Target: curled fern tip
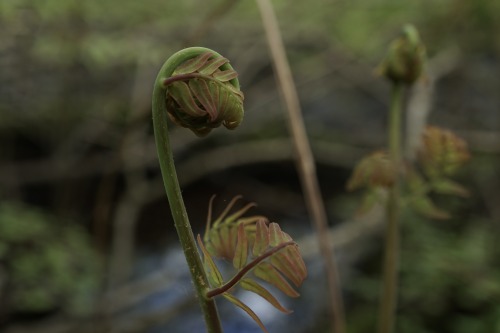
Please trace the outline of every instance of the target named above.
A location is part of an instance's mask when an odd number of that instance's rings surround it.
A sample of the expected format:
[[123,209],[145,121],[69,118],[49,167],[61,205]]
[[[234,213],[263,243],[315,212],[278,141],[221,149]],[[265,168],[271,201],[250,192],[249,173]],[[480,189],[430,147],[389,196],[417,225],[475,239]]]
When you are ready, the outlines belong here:
[[173,122],[183,127],[189,128],[198,136],[205,136],[213,129],[223,125],[230,130],[239,126],[243,118],[243,105],[244,95],[240,90],[237,78],[238,74],[229,64],[229,60],[212,51],[208,50],[182,62],[174,71],[170,77],[164,79],[161,83],[166,90],[166,105],[168,114]]

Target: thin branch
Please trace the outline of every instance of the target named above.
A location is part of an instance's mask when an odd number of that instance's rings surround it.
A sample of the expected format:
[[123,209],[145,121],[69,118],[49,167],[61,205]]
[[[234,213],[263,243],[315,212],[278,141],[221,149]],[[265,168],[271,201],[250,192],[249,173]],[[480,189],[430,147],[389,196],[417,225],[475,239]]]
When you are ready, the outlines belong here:
[[295,150],[296,161],[300,177],[305,194],[306,203],[309,211],[312,216],[325,266],[331,305],[333,323],[332,328],[335,333],[344,333],[346,330],[344,309],[336,262],[333,254],[333,250],[327,235],[328,226],[326,212],[322,198],[316,174],[314,159],[310,147],[303,121],[299,100],[290,68],[274,11],[269,0],[257,0],[273,61],[280,89],[289,114],[288,120]]

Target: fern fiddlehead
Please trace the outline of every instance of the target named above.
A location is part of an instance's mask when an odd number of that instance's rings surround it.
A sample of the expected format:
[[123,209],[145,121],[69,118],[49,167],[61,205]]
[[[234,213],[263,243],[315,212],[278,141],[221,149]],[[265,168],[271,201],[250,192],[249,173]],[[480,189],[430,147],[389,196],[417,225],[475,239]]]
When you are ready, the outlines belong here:
[[222,124],[229,129],[234,129],[240,124],[243,118],[243,94],[239,89],[236,71],[230,67],[228,59],[221,57],[214,57],[214,53],[207,51],[185,62],[176,68],[171,77],[165,79],[162,84],[167,87],[166,100],[168,113],[173,122],[181,126],[189,128],[198,136],[205,136],[214,128],[218,127]]
[[181,126],[189,128],[198,136],[206,135],[214,128],[223,124],[229,128],[235,128],[241,121],[243,117],[243,95],[240,91],[236,73],[227,60],[214,51],[199,47],[183,49],[171,56],[162,66],[155,81],[152,101],[154,133],[163,180],[175,225],[192,277],[196,292],[201,306],[208,332],[213,333],[223,332],[214,300],[205,296],[209,286],[208,279],[196,248],[196,242],[193,235],[181,193],[178,181],[168,134],[168,128],[167,121],[169,117]]
[[[181,50],[170,57],[161,68],[156,79],[153,94],[153,122],[158,155],[165,188],[174,221],[204,316],[208,332],[213,333],[223,332],[213,297],[220,295],[244,310],[267,332],[263,324],[254,312],[231,293],[236,285],[260,295],[282,312],[289,313],[265,287],[249,276],[252,275],[276,287],[288,296],[295,297],[300,296],[288,281],[299,287],[307,275],[307,271],[296,244],[288,234],[284,233],[276,223],[269,223],[263,216],[241,217],[254,205],[250,204],[227,216],[239,197],[235,198],[215,221],[211,223],[211,210],[213,198],[210,202],[209,217],[203,243],[199,234],[197,240],[203,254],[203,263],[199,255],[182,197],[169,141],[167,122],[168,118],[178,125],[191,129],[197,136],[205,136],[213,129],[222,125],[229,129],[235,129],[243,120],[243,94],[239,89],[237,74],[229,64],[228,60],[212,50],[197,47]],[[212,257],[212,255],[230,260],[237,271],[234,277],[225,282]]]

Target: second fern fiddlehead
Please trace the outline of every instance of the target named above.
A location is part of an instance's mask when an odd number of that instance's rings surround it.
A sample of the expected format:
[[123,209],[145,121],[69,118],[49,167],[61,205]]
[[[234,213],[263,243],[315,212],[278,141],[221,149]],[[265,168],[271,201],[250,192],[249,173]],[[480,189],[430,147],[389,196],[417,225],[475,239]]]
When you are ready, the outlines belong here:
[[[261,280],[275,287],[289,297],[298,297],[299,293],[291,286],[290,282],[296,287],[300,287],[307,275],[307,270],[300,253],[297,245],[287,233],[283,232],[277,223],[271,223],[263,216],[241,217],[255,204],[249,204],[232,214],[227,216],[235,203],[241,197],[235,197],[219,217],[212,223],[211,218],[213,197],[210,202],[207,223],[207,227],[203,240],[198,234],[198,243],[204,255],[204,263],[212,289],[206,293],[208,297],[222,296],[249,314],[265,333],[267,331],[260,319],[249,307],[231,293],[236,286],[257,294],[265,299],[277,309],[284,313],[290,313],[291,311],[283,307],[280,303],[257,279]],[[212,257],[221,258],[231,262],[237,272],[233,277],[225,281]]]

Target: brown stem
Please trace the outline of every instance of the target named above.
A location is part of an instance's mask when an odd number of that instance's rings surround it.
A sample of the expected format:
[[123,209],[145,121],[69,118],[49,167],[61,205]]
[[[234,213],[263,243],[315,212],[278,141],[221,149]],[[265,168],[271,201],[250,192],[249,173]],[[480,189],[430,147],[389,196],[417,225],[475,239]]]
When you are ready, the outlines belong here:
[[346,333],[344,308],[337,267],[333,253],[333,249],[328,236],[328,228],[326,212],[322,198],[316,174],[314,159],[312,154],[304,125],[297,92],[290,68],[274,11],[269,0],[257,0],[273,61],[280,89],[289,114],[289,125],[295,150],[295,158],[305,196],[306,204],[313,220],[320,249],[324,262],[327,279],[333,325],[332,330],[336,333]]

